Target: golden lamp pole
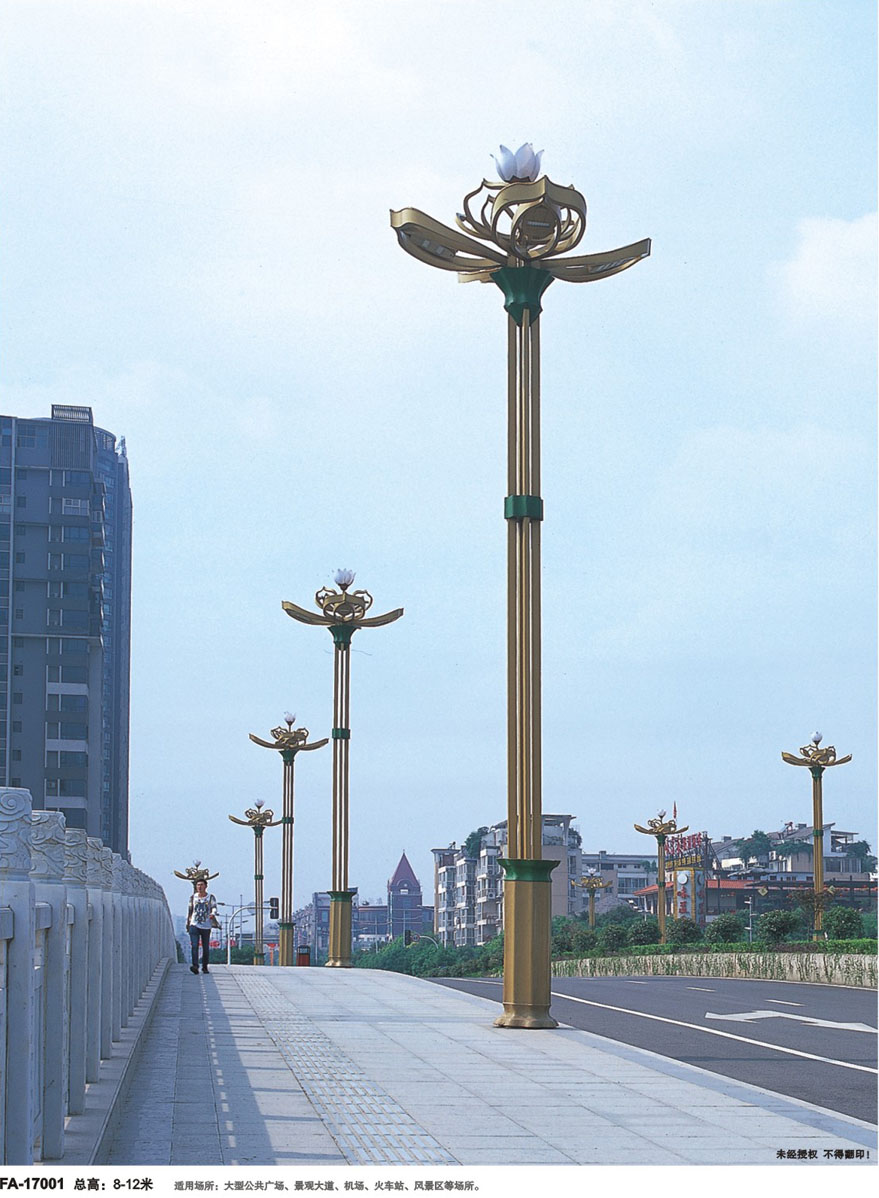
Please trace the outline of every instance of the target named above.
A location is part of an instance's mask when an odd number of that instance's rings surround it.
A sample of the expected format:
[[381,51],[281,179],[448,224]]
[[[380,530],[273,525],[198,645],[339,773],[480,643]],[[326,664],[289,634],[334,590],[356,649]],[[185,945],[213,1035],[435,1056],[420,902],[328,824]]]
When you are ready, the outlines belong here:
[[539,321],[542,294],[555,279],[584,283],[604,278],[631,267],[650,253],[649,239],[612,251],[577,257],[557,257],[579,243],[586,229],[586,201],[573,187],[559,186],[540,174],[540,155],[527,143],[514,153],[502,146],[496,164],[501,183],[486,181],[466,196],[454,230],[413,207],[391,212],[390,222],[403,249],[424,263],[457,273],[460,281],[494,282],[503,292],[508,319],[508,484],[503,513],[507,522],[508,769],[507,856],[500,861],[504,871],[504,949],[503,1014],[494,1024],[501,1027],[550,1028],[559,1026],[550,1014],[551,940],[551,871],[558,862],[542,859],[540,526],[544,515],[540,487],[540,376]]
[[271,730],[272,742],[266,741],[251,733],[248,738],[255,744],[279,751],[283,762],[282,859],[279,934],[279,966],[294,966],[294,925],[293,921],[294,899],[293,887],[294,843],[294,765],[297,752],[321,748],[328,743],[328,737],[308,745],[308,730],[304,728],[293,729],[296,716],[288,712],[284,717],[286,728],[280,726]]
[[657,914],[660,933],[660,943],[666,943],[666,897],[665,874],[665,842],[668,835],[682,834],[687,831],[689,826],[678,828],[675,819],[665,820],[666,811],[659,811],[657,818],[647,820],[647,828],[634,824],[635,830],[655,837],[657,842],[657,883],[658,891]]
[[257,800],[254,807],[245,811],[246,819],[242,820],[232,815],[227,816],[234,823],[252,828],[254,833],[254,867],[255,919],[254,965],[264,964],[263,927],[263,854],[262,837],[265,828],[279,825],[282,821],[274,821],[272,809],[261,810],[265,803],[261,800]]
[[589,903],[588,907],[589,913],[589,927],[594,930],[595,924],[595,904],[596,892],[612,884],[611,882],[602,880],[600,875],[590,873],[583,876],[580,881],[574,884],[587,890]]
[[315,601],[321,612],[320,616],[284,600],[281,606],[287,614],[300,622],[329,628],[334,642],[334,724],[332,729],[333,753],[332,886],[330,890],[330,940],[327,967],[351,967],[351,905],[353,894],[348,885],[349,831],[349,740],[350,643],[354,632],[361,628],[372,628],[392,623],[403,615],[402,607],[373,618],[365,616],[374,600],[364,589],[348,593],[355,576],[352,570],[338,570],[333,578],[340,591],[323,588],[316,593]]
[[813,872],[814,914],[813,939],[820,940],[823,936],[823,908],[827,901],[824,882],[823,805],[822,776],[825,769],[851,761],[852,755],[837,759],[835,747],[831,745],[820,749],[822,734],[815,731],[809,745],[800,748],[801,758],[782,751],[782,759],[789,764],[809,768],[812,778],[813,816]]

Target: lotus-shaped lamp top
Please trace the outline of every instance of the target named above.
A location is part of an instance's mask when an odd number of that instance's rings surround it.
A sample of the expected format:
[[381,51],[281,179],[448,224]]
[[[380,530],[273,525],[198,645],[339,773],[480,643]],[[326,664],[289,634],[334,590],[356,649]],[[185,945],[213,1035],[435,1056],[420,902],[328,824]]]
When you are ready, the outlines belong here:
[[507,183],[515,180],[533,182],[538,178],[543,151],[535,153],[532,143],[523,143],[515,153],[502,144],[499,148],[499,153],[497,157],[492,155],[500,178]]
[[820,745],[822,739],[822,733],[815,731],[811,738],[811,742],[816,746]]
[[355,572],[349,569],[338,569],[334,576],[334,582],[344,590],[353,583],[355,576]]
[[288,728],[292,728],[293,722],[294,724],[296,718],[295,713],[285,712],[283,717],[285,722],[288,726]]

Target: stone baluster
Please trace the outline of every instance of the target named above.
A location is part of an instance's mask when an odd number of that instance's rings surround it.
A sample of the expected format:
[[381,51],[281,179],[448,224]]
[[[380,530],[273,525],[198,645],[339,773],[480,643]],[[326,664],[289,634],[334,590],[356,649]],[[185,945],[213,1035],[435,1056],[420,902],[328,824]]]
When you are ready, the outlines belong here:
[[34,1079],[30,1051],[31,1047],[34,997],[35,914],[34,886],[30,879],[31,855],[31,794],[27,789],[0,789],[0,905],[11,908],[14,934],[7,947],[6,1042],[5,1068],[0,1073],[0,1085],[4,1087],[2,1142],[0,1146],[3,1162],[8,1165],[29,1165],[33,1163]]
[[68,907],[73,911],[70,945],[68,1113],[72,1115],[81,1114],[84,1109],[86,1070],[88,999],[89,929],[87,882],[87,839],[85,829],[68,827],[65,834],[65,865],[64,880],[67,892]]
[[67,1003],[70,956],[67,894],[64,881],[66,841],[64,816],[58,811],[32,811],[31,865],[35,902],[51,906],[51,922],[46,931],[43,983],[43,1000],[45,1011],[43,1060],[41,1159],[55,1160],[63,1156],[64,1140],[64,1122],[67,1112],[68,1068],[68,1037],[69,1031]]
[[89,910],[88,961],[88,987],[86,1013],[86,1082],[91,1083],[98,1081],[100,1076],[102,995],[104,914],[103,893],[103,874],[101,857],[102,841],[95,837],[87,837],[86,867],[87,871],[87,890]]
[[113,1022],[115,982],[113,964],[114,930],[113,877],[113,852],[107,847],[103,845],[100,851],[101,861],[103,920],[101,947],[102,951],[101,1034],[101,1058],[106,1059],[112,1056]]
[[122,856],[112,852],[111,865],[111,886],[113,917],[112,924],[112,951],[111,964],[113,983],[112,1008],[112,1040],[118,1042],[121,1038],[123,1022],[123,915],[122,892]]

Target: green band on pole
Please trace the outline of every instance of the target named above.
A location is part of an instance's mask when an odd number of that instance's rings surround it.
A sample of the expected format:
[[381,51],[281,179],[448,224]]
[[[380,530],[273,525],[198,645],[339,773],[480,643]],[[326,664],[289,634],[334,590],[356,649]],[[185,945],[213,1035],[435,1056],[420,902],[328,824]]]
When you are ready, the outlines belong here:
[[335,891],[331,890],[327,892],[333,902],[351,903],[355,892],[350,890]]
[[290,930],[294,929],[295,925],[292,921],[288,922],[284,921],[278,921],[279,930]]
[[297,750],[286,749],[281,751],[281,756],[285,765],[292,766],[294,763]]
[[539,495],[511,495],[506,497],[504,503],[504,513],[505,519],[517,519],[528,518],[534,520],[543,520],[544,513],[543,506],[543,500]]
[[550,873],[561,863],[557,860],[535,859],[515,859],[497,858],[504,871],[505,881],[551,882]]
[[257,881],[261,881],[264,879],[264,875],[260,874],[254,874],[254,880]]
[[329,625],[329,627],[334,642],[337,648],[348,647],[350,643],[353,633],[357,628],[350,624]]
[[493,272],[490,277],[497,284],[504,294],[505,300],[505,309],[516,323],[521,326],[525,310],[529,310],[529,318],[532,323],[538,318],[542,309],[540,299],[553,280],[553,276],[546,271],[529,265],[516,267],[503,267]]
[[283,816],[280,822],[282,825],[287,824],[293,824],[294,820],[292,816]]
[[332,730],[332,739],[337,740],[350,740],[350,729],[346,728],[338,728],[334,727]]

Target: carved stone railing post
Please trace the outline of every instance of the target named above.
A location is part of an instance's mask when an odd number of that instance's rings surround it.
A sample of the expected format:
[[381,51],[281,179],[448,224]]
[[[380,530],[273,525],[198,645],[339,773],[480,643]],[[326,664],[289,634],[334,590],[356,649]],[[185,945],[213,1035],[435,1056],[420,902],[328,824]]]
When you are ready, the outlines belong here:
[[58,1159],[64,1155],[64,1122],[67,1112],[68,1064],[67,1048],[69,1028],[67,1014],[67,1002],[70,954],[66,887],[64,883],[66,840],[64,816],[58,811],[37,810],[32,813],[31,868],[36,903],[47,903],[51,908],[51,922],[45,933],[45,953],[43,985],[44,1022],[41,1159]]
[[98,837],[87,837],[86,848],[87,890],[89,909],[88,962],[88,985],[86,1015],[86,1082],[91,1083],[98,1081],[100,1075],[102,995],[104,913],[103,894],[103,874],[101,857],[102,843]]
[[112,1046],[114,1022],[113,1018],[115,983],[113,963],[114,930],[113,879],[113,851],[104,845],[100,850],[101,862],[103,920],[101,944],[102,954],[101,1040],[101,1059],[108,1059],[112,1054]]
[[3,1163],[10,1165],[28,1165],[33,1163],[33,1128],[35,1099],[30,1055],[33,1027],[33,989],[35,930],[34,889],[29,877],[31,862],[31,795],[27,789],[0,789],[0,905],[12,911],[14,935],[7,945],[6,1042],[5,1066],[0,1083],[4,1089],[2,1140],[1,1146]]
[[73,912],[70,943],[68,1113],[72,1115],[83,1113],[85,1096],[88,995],[89,932],[87,881],[87,839],[85,830],[80,828],[67,828],[65,836],[65,866],[64,881],[66,886],[68,906]]

